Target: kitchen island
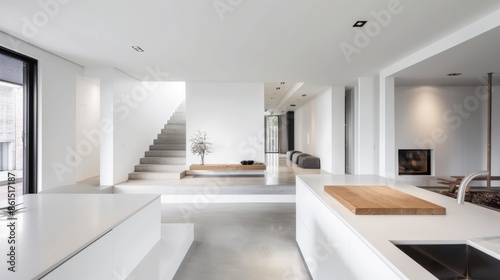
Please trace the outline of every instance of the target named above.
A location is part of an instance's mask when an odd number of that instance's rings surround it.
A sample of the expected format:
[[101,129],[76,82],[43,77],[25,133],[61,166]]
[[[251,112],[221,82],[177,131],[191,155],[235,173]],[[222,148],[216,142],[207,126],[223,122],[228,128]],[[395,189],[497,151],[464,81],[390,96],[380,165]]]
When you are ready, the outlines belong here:
[[[413,186],[377,176],[369,175],[298,175],[297,180],[297,216],[296,221],[297,233],[297,241],[305,261],[313,279],[437,279],[433,275],[397,248],[394,244],[469,244],[495,257],[500,259],[500,213],[496,211],[471,204],[459,205],[454,199]],[[326,185],[339,186],[367,186],[372,185],[387,186],[446,208],[446,215],[356,215],[323,190]]]
[[[1,220],[0,241],[1,262],[0,279],[18,280],[42,279],[46,280],[87,279],[97,280],[124,279],[140,262],[161,238],[161,204],[159,195],[88,194],[31,194],[20,197],[20,201],[25,209],[15,214],[14,219],[6,219],[5,217]],[[7,225],[15,225],[11,231]],[[5,262],[10,258],[12,263]],[[13,258],[6,255],[11,254]]]

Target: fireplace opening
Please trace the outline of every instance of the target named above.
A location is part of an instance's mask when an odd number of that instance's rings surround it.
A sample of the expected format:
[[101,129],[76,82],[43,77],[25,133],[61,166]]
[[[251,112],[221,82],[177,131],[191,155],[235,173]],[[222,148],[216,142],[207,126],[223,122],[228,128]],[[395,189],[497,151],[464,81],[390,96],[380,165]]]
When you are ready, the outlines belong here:
[[399,175],[431,175],[431,150],[419,149],[398,149]]

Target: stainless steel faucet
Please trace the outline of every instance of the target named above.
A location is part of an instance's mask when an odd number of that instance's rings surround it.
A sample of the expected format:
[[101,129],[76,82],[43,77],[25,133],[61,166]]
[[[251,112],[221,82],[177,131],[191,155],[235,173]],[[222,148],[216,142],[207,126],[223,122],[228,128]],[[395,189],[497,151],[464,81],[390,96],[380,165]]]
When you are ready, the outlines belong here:
[[464,204],[465,194],[466,189],[469,184],[475,177],[488,175],[488,171],[476,171],[478,172],[474,172],[466,176],[461,182],[458,189],[457,199],[457,203],[460,204]]

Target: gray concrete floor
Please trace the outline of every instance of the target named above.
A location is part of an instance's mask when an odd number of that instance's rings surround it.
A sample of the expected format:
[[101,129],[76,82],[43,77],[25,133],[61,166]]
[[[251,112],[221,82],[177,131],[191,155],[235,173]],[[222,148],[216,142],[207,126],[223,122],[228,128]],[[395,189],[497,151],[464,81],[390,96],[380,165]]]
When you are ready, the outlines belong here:
[[295,238],[295,204],[255,203],[242,204],[162,204],[162,223],[181,223],[190,222],[195,224],[195,240],[174,278],[176,280],[214,279],[221,280],[229,279],[248,280],[284,279],[289,280],[310,279],[300,254]]

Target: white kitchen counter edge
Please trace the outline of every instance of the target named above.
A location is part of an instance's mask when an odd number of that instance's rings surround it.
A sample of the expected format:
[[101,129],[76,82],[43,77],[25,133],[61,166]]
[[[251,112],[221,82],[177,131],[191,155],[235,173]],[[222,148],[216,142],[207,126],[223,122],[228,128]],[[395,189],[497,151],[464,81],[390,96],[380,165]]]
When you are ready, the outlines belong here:
[[[423,243],[427,244],[440,243],[449,243],[453,244],[468,243],[491,254],[495,257],[500,258],[500,227],[497,222],[500,218],[500,213],[468,203],[459,206],[454,199],[413,186],[374,175],[300,175],[296,178],[305,186],[337,217],[358,237],[365,243],[367,247],[403,279],[415,279],[414,275],[423,276],[430,279],[436,279],[432,275],[396,247],[390,241],[401,241],[401,243]],[[363,216],[355,215],[323,190],[325,185],[385,185],[447,208],[447,215],[440,216],[424,215],[391,215]],[[412,227],[409,221],[404,222],[405,218],[418,221],[413,227],[419,223],[424,226],[423,222],[427,217],[430,222],[426,227],[434,229],[444,220],[451,222],[437,233],[419,232],[408,233],[409,228],[403,228],[400,234],[394,234],[394,229],[387,228],[383,230],[370,228],[376,219],[382,222],[381,227],[396,222],[401,226]],[[467,220],[476,215],[480,216],[472,221],[476,223],[485,221],[481,228],[473,228],[465,226]]]

